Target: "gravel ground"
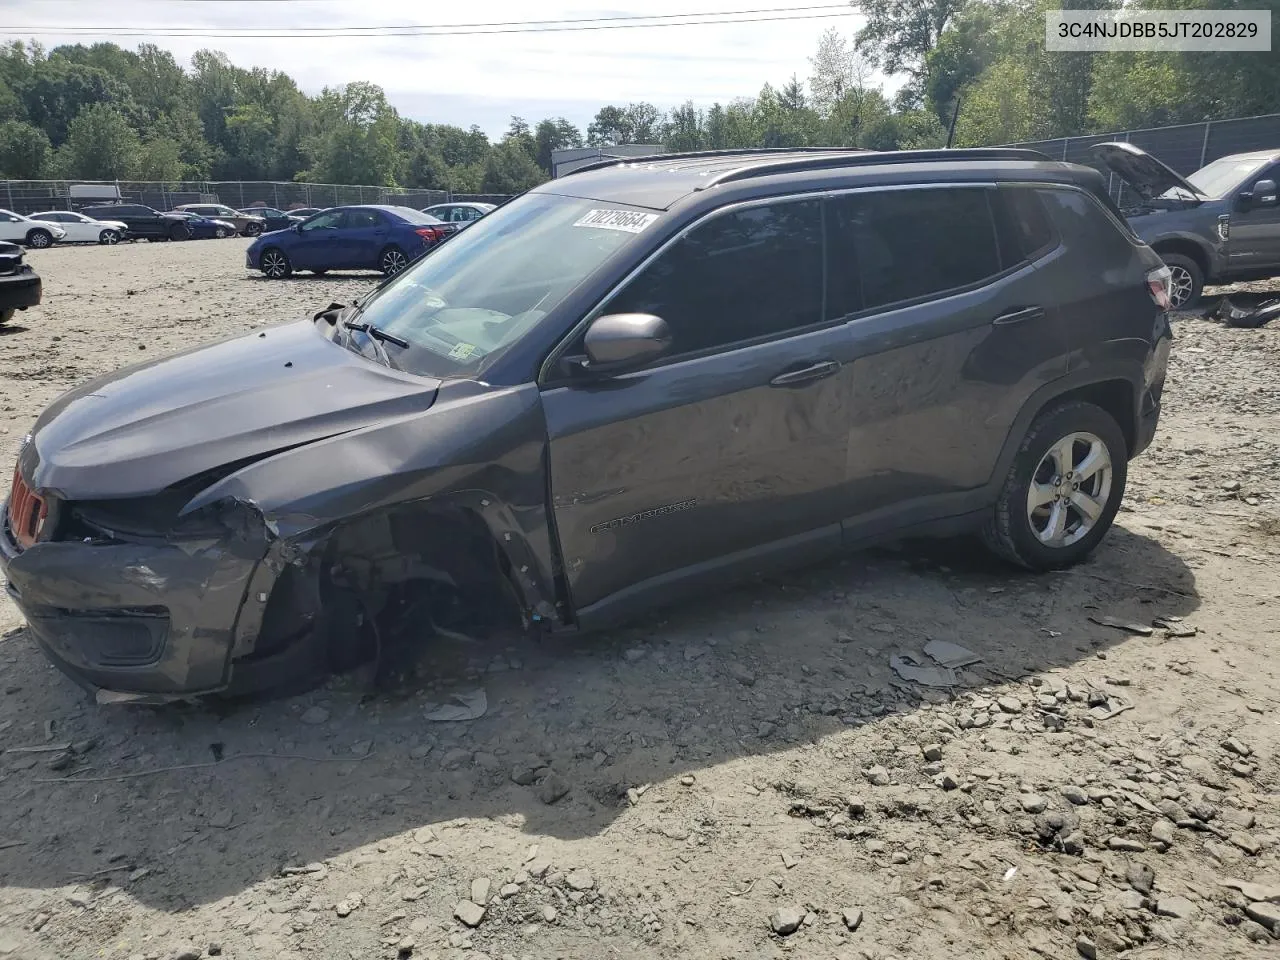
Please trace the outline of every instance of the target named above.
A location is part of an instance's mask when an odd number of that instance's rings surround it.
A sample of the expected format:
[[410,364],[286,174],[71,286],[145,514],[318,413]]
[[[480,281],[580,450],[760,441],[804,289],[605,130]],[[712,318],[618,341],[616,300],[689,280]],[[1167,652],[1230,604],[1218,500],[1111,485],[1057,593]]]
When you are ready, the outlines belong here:
[[[1157,445],[1133,467],[1128,505],[1094,561],[1071,573],[1037,577],[1010,573],[965,541],[879,551],[711,597],[602,638],[466,651],[463,671],[400,697],[371,696],[350,676],[300,697],[248,704],[145,710],[96,708],[34,651],[15,608],[0,603],[0,956],[32,958],[377,958],[712,958],[1213,957],[1257,956],[1280,930],[1276,610],[1280,602],[1280,329],[1231,331],[1205,319],[1181,319]],[[243,240],[38,251],[29,257],[45,278],[46,302],[0,333],[0,453],[11,458],[38,411],[71,384],[130,362],[313,311],[369,287],[366,275],[270,283],[243,271]],[[947,690],[901,680],[889,666],[896,653],[917,657],[929,638],[962,644],[980,658]],[[487,692],[487,714],[469,723],[428,721],[426,701],[477,686]]]

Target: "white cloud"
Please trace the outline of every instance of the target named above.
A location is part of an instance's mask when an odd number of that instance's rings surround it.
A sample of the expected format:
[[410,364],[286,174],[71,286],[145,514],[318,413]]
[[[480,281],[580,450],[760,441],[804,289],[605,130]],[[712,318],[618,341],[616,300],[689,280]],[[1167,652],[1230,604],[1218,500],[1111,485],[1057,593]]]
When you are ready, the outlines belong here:
[[[691,98],[699,106],[755,94],[766,81],[780,86],[794,73],[804,80],[820,34],[830,25],[850,34],[862,19],[851,14],[835,18],[641,29],[441,37],[387,36],[272,39],[122,36],[117,31],[128,28],[191,29],[333,27],[368,27],[378,25],[477,23],[680,13],[814,4],[822,0],[780,0],[771,4],[728,0],[648,0],[642,8],[603,9],[556,3],[535,9],[517,0],[475,0],[443,17],[430,5],[399,0],[363,5],[327,0],[284,2],[173,2],[169,0],[126,0],[92,5],[72,0],[10,0],[5,4],[4,35],[33,38],[50,47],[64,43],[110,41],[129,47],[148,41],[170,50],[184,64],[201,47],[222,50],[239,66],[262,66],[287,72],[308,92],[356,79],[380,84],[403,114],[424,121],[478,124],[491,135],[500,134],[512,113],[534,121],[548,115],[563,115],[584,128],[600,104],[647,100],[665,109]],[[100,34],[74,37],[35,29],[46,25],[102,27]]]

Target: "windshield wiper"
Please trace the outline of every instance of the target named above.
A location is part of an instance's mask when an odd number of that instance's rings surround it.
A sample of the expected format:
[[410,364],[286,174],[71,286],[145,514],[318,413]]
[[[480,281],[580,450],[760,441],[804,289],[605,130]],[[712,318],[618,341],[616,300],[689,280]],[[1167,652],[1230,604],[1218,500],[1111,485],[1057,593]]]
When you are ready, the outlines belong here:
[[403,349],[408,349],[410,345],[409,341],[389,333],[367,322],[349,320],[344,322],[344,326],[348,329],[367,333],[372,337],[378,340],[391,343]]
[[345,320],[342,325],[348,330],[366,333],[371,339],[384,364],[393,369],[400,369],[393,360],[382,343],[387,342],[392,343],[406,350],[410,345],[408,341],[386,332],[371,324],[350,320]]

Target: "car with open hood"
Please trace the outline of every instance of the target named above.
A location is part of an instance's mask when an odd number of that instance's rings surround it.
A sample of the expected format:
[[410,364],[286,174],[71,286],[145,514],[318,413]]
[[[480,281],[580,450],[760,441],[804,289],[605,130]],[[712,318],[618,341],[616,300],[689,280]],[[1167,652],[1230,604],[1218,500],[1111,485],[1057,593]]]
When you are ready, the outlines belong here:
[[[352,304],[333,303],[312,316],[101,376],[62,395],[40,416],[20,450],[0,531],[0,567],[36,641],[59,667],[107,701],[155,702],[217,691],[248,692],[461,634],[592,630],[725,582],[905,535],[974,533],[1011,564],[1041,571],[1077,564],[1100,544],[1121,505],[1129,465],[1156,434],[1169,347],[1167,268],[1117,217],[1098,171],[1017,149],[872,152],[827,150],[720,151],[601,162],[530,190],[435,246]],[[301,243],[343,243],[341,233],[306,235]]]
[[1223,156],[1184,177],[1151,155],[1130,143],[1114,142],[1094,146],[1094,155],[1123,180],[1137,198],[1123,210],[1136,233],[1159,253],[1171,270],[1171,297],[1176,309],[1194,305],[1204,285],[1264,279],[1280,275],[1280,205],[1277,201],[1277,184],[1280,180],[1280,148]]

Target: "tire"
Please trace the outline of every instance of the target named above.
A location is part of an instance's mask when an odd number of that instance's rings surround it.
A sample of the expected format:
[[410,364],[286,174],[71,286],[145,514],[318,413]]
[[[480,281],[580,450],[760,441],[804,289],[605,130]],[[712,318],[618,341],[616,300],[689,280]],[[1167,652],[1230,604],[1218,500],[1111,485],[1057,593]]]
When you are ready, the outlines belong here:
[[112,229],[105,229],[100,234],[99,239],[99,243],[103,245],[115,245],[119,243],[121,239],[120,233]]
[[[1128,450],[1124,435],[1114,418],[1098,405],[1073,400],[1048,409],[1036,417],[1021,444],[983,532],[984,543],[999,557],[1023,568],[1039,571],[1067,568],[1085,559],[1105,536],[1121,504],[1127,478]],[[1103,454],[1106,462],[1080,482],[1078,477],[1067,478],[1082,466],[1088,467],[1096,455]],[[1054,497],[1033,508],[1031,496],[1034,482],[1041,496]],[[1075,504],[1089,501],[1097,508],[1091,519]],[[1063,474],[1057,465],[1064,462],[1069,450],[1072,471]],[[1060,445],[1069,439],[1073,441],[1067,449]],[[1072,500],[1083,492],[1085,498]]]
[[245,225],[244,232],[245,237],[255,237],[259,235],[263,232],[263,225],[255,223]]
[[384,249],[379,256],[378,265],[381,272],[386,276],[391,276],[403,270],[410,262],[408,257],[400,247],[392,245]]
[[53,243],[53,236],[48,230],[36,228],[29,231],[26,237],[26,245],[31,248],[36,249],[41,249],[50,247]]
[[189,240],[191,237],[191,230],[186,224],[177,224],[170,228],[168,235],[168,240],[176,242]]
[[1171,253],[1159,254],[1172,273],[1170,284],[1170,296],[1174,310],[1184,310],[1194,306],[1201,296],[1204,280],[1203,271],[1194,259],[1181,254]]
[[214,232],[214,237],[217,239],[225,239],[228,235],[226,230],[221,227],[217,227]]
[[14,307],[0,309],[0,326],[3,326],[13,319],[17,311]]
[[285,279],[291,276],[293,271],[292,265],[287,255],[277,247],[269,247],[260,254],[260,268],[264,275],[271,279]]

